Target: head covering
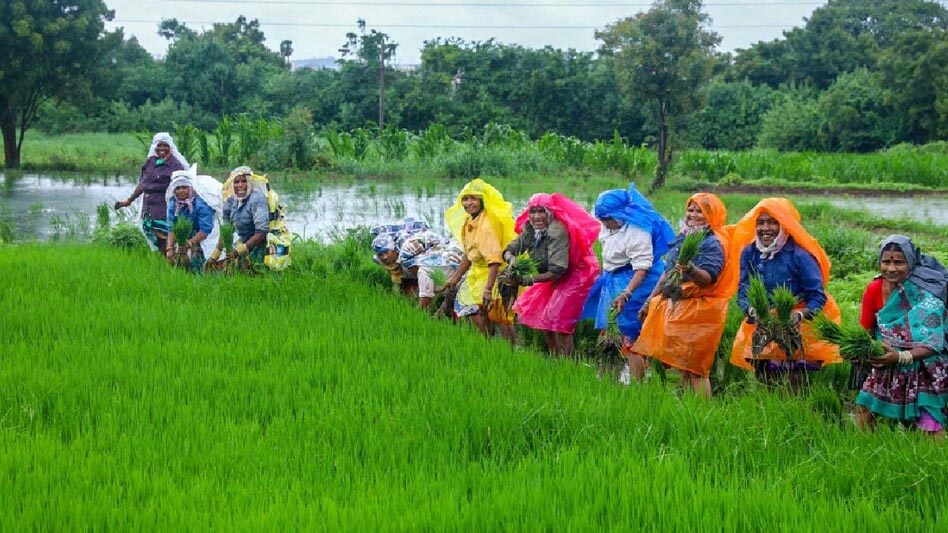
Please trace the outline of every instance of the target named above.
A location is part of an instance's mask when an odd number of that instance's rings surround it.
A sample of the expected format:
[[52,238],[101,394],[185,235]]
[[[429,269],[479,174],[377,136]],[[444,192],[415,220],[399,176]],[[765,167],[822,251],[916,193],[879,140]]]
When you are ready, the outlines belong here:
[[382,253],[396,250],[396,243],[394,238],[389,233],[384,233],[377,236],[372,242],[372,248],[377,255]]
[[917,248],[908,236],[894,234],[885,238],[880,245],[879,254],[880,263],[883,250],[890,244],[897,244],[902,252],[910,269],[908,279],[918,286],[932,294],[944,302],[948,296],[948,281],[945,268],[938,260],[930,256],[922,254],[918,247]]
[[512,205],[506,201],[498,190],[480,178],[477,178],[467,183],[458,194],[456,203],[447,209],[445,213],[445,221],[453,237],[460,242],[462,238],[462,228],[468,216],[462,205],[462,198],[466,196],[475,196],[481,198],[483,205],[483,213],[487,214],[500,241],[503,250],[515,237],[514,223]]
[[709,228],[719,240],[724,253],[724,265],[715,282],[712,286],[702,290],[702,294],[709,296],[725,296],[729,297],[736,292],[739,279],[740,264],[739,255],[733,255],[730,244],[733,237],[734,226],[726,226],[727,214],[726,208],[722,200],[712,193],[696,193],[686,200],[686,211],[689,204],[694,203],[698,206],[706,220]]
[[254,189],[253,170],[248,166],[238,166],[230,172],[228,181],[231,183],[231,188],[233,188],[232,182],[236,177],[246,175],[248,184],[247,193],[243,198],[236,196],[236,190],[234,190],[234,194],[240,203],[241,202],[251,195]]
[[186,159],[178,150],[170,134],[166,132],[158,132],[153,138],[149,149],[148,158],[156,156],[156,148],[159,143],[164,143],[169,146],[171,155],[179,161],[183,168],[187,168],[190,166]]
[[[168,192],[174,200],[175,204],[175,214],[179,213],[182,208],[187,208],[187,210],[193,212],[194,207],[193,205],[196,194],[192,180],[186,175],[178,175],[177,177],[173,177],[167,189]],[[176,187],[185,186],[189,187],[189,195],[185,200],[181,200],[174,192]]]
[[824,287],[829,281],[831,262],[825,251],[818,241],[807,232],[800,223],[800,214],[790,200],[783,198],[764,198],[741,219],[735,226],[732,244],[732,253],[739,257],[744,248],[756,241],[756,226],[758,217],[763,213],[767,213],[780,224],[782,232],[789,234],[797,244],[812,254],[819,264]]
[[525,224],[529,222],[529,211],[537,206],[546,209],[551,219],[556,219],[565,226],[570,236],[570,247],[569,256],[570,268],[574,268],[584,256],[592,255],[594,262],[596,258],[592,247],[600,231],[600,223],[581,206],[569,198],[559,193],[548,194],[544,193],[537,193],[530,197],[526,208],[516,219],[515,229],[517,233],[521,233]]
[[635,226],[651,234],[654,257],[662,257],[668,250],[675,237],[675,233],[668,221],[657,212],[649,201],[636,190],[633,182],[627,190],[616,189],[601,193],[595,202],[594,211],[595,217],[600,220],[610,218]]

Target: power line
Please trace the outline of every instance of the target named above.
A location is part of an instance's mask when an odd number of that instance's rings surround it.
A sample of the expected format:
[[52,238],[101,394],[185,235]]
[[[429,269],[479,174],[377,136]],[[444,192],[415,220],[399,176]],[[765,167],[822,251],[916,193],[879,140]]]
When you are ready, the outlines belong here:
[[[271,5],[275,4],[294,5],[329,6],[417,7],[488,7],[495,8],[518,7],[551,7],[574,8],[607,7],[651,8],[653,3],[605,2],[575,3],[559,3],[543,2],[539,3],[507,2],[503,3],[491,2],[478,3],[472,2],[459,2],[451,3],[428,1],[413,1],[387,2],[367,0],[346,1],[305,0],[164,0],[165,3],[218,4],[240,4],[245,5],[262,4]],[[761,7],[791,5],[795,6],[822,5],[827,2],[813,1],[801,1],[780,0],[771,2],[724,2],[702,5],[706,8],[717,7]]]
[[[592,30],[599,29],[603,26],[555,26],[547,25],[541,26],[519,25],[465,25],[417,24],[379,24],[373,26],[379,29],[392,28],[435,29],[519,29],[542,30]],[[351,28],[353,23],[310,23],[288,22],[270,22],[260,21],[260,26],[297,27]],[[793,25],[713,25],[712,28],[723,29],[760,29],[789,28]],[[157,26],[161,22],[154,20],[116,20],[111,21],[116,24],[153,24]],[[180,21],[184,24],[229,24],[233,22],[204,21],[192,21]]]

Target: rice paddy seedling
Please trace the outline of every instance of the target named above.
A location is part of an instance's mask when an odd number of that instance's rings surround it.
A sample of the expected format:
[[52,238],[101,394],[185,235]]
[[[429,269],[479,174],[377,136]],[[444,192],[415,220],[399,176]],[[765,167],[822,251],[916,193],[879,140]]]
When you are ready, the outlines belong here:
[[[677,265],[687,265],[693,261],[698,255],[703,240],[705,236],[705,232],[695,232],[685,236],[682,242],[677,260]],[[681,299],[684,295],[682,288],[682,277],[681,273],[674,269],[669,271],[662,281],[661,293],[663,297],[675,302]]]
[[220,238],[224,252],[228,252],[232,249],[234,240],[235,230],[234,224],[231,221],[227,221],[220,224]]
[[[514,264],[507,267],[504,272],[501,280],[499,290],[504,307],[509,312],[514,304],[517,297],[522,287],[517,282],[527,276],[536,276],[538,273],[538,264],[526,251],[516,257]],[[511,284],[509,280],[515,281]]]
[[[18,305],[0,305],[0,523],[10,531],[215,529],[630,530],[645,524],[661,530],[931,530],[944,513],[948,488],[939,474],[948,468],[942,442],[882,425],[870,434],[814,410],[809,396],[787,397],[756,389],[703,402],[686,394],[678,398],[655,381],[624,388],[597,379],[589,366],[546,358],[415,311],[413,303],[332,270],[335,248],[307,243],[295,249],[294,267],[278,276],[182,278],[153,254],[129,254],[109,247],[24,244],[0,247],[0,303],[30,302],[30,313]],[[793,512],[774,512],[774,493],[793,502]]]
[[443,288],[447,280],[447,276],[443,270],[439,268],[435,268],[431,270],[430,276],[434,285],[437,289]]
[[787,359],[794,359],[798,353],[802,352],[803,346],[802,339],[798,325],[794,325],[792,321],[792,312],[798,301],[789,289],[784,286],[777,286],[772,293],[768,294],[765,285],[759,276],[751,276],[748,291],[748,299],[755,313],[756,328],[752,338],[752,355],[757,358],[772,341],[786,353]]
[[856,365],[862,366],[868,363],[869,357],[879,357],[885,354],[885,348],[881,342],[873,338],[870,333],[859,325],[851,324],[838,325],[827,318],[824,314],[820,313],[813,320],[814,328],[821,339],[839,346],[840,356]]

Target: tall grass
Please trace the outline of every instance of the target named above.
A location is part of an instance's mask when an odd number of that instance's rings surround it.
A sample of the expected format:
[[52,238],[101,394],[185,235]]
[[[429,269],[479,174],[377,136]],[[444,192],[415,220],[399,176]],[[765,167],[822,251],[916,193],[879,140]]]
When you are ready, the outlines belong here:
[[[881,429],[869,434],[824,419],[806,399],[755,392],[705,403],[689,396],[677,398],[655,384],[622,388],[595,378],[593,368],[542,358],[413,311],[409,302],[337,276],[330,269],[255,278],[188,275],[168,269],[158,257],[99,247],[29,246],[1,247],[0,337],[0,521],[11,530],[47,529],[580,529],[745,529],[940,530],[948,513],[944,476],[948,461],[941,444],[916,433]],[[327,253],[301,246],[298,255]]]

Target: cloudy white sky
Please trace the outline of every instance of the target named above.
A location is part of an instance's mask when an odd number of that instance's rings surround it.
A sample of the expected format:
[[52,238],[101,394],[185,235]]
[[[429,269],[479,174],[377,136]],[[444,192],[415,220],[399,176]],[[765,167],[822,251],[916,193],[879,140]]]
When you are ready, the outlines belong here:
[[[597,45],[593,31],[617,20],[648,9],[652,2],[645,0],[360,0],[348,2],[336,0],[104,0],[115,13],[115,19],[108,27],[123,27],[127,37],[134,35],[152,55],[163,56],[169,43],[157,35],[158,21],[173,17],[195,30],[209,29],[214,22],[232,22],[240,15],[259,20],[270,48],[276,50],[283,39],[293,40],[293,60],[332,56],[336,57],[348,31],[356,31],[356,19],[365,18],[368,26],[387,33],[398,45],[395,63],[418,64],[423,41],[439,37],[457,36],[469,41],[495,38],[500,42],[536,48],[546,46],[592,51]],[[814,0],[706,0],[705,11],[712,19],[712,29],[724,37],[720,49],[729,51],[781,37],[783,31],[804,24],[804,18],[826,2]]]

